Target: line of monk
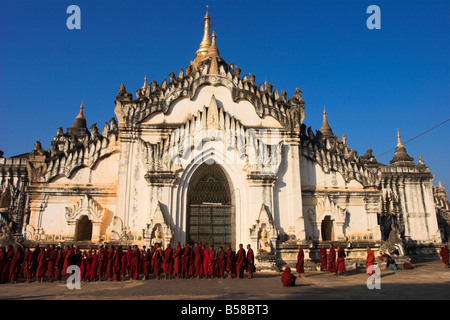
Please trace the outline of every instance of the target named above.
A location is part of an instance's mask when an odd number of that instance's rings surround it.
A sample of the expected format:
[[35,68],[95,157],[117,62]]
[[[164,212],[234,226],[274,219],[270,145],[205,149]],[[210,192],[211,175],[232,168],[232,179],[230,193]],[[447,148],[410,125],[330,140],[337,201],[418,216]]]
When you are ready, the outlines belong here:
[[219,278],[228,279],[234,278],[239,279],[243,278],[244,271],[248,272],[248,278],[252,278],[255,271],[254,256],[251,246],[247,245],[246,253],[241,243],[236,254],[229,245],[226,253],[222,246],[217,250],[211,245],[208,250],[201,242],[196,243],[193,247],[185,242],[182,248],[180,242],[176,242],[176,248],[171,248],[170,243],[164,251],[158,242],[151,248],[140,248],[136,245],[128,247],[126,251],[119,247],[99,245],[98,249],[81,250],[73,245],[69,245],[64,248],[49,245],[44,249],[37,246],[32,250],[26,247],[24,251],[20,247],[14,250],[12,246],[6,247],[0,247],[0,283],[16,283],[19,277],[25,278],[28,283],[32,282],[33,277],[36,277],[38,282],[43,282],[46,277],[49,282],[62,281],[64,277],[68,277],[67,269],[71,265],[76,265],[80,267],[80,276],[83,281],[122,280],[128,278],[132,280],[142,279],[147,281],[153,274],[157,280],[163,275],[164,279],[195,278]]

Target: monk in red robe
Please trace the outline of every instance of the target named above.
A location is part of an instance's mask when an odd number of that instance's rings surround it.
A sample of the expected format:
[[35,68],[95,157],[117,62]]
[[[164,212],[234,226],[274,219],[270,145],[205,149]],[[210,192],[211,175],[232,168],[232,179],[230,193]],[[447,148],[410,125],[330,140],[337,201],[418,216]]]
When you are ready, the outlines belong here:
[[163,254],[162,255],[162,250],[159,243],[155,243],[155,247],[152,255],[153,269],[154,275],[155,275],[157,280],[161,279],[160,278],[160,275],[162,262]]
[[346,253],[345,255],[345,251],[339,244],[338,248],[337,257],[337,274],[339,277],[340,272],[343,272],[345,276],[347,275],[346,272],[345,261]]
[[54,273],[54,280],[57,281],[61,282],[62,278],[62,273],[65,257],[64,252],[62,248],[59,247],[55,250],[57,251],[57,255],[55,263]]
[[142,254],[141,257],[143,259],[142,264],[143,279],[141,280],[148,280],[149,278],[152,262],[152,253],[150,249],[151,248],[148,248],[145,253]]
[[190,253],[191,249],[189,245],[186,243],[184,243],[184,247],[182,253],[181,265],[181,269],[182,277],[184,278],[188,278],[188,274],[190,261]]
[[173,274],[176,279],[179,279],[181,272],[181,260],[182,250],[180,242],[177,242],[176,244],[176,248],[174,249],[172,257],[173,259]]
[[41,250],[39,246],[40,245],[36,245],[34,250],[33,253],[32,259],[31,268],[32,275],[35,275],[38,266],[38,262],[37,260],[39,255],[41,251]]
[[332,275],[334,273],[336,273],[336,257],[335,250],[332,244],[330,244],[330,248],[328,258],[328,269],[329,275]]
[[200,240],[195,246],[195,262],[194,260],[196,278],[199,279],[202,273],[202,243]]
[[227,277],[227,279],[231,279],[233,275],[237,274],[236,273],[236,269],[235,252],[231,249],[231,245],[228,245],[226,259],[226,270],[228,274]]
[[214,247],[211,244],[210,247],[208,262],[208,279],[211,275],[211,278],[214,278],[215,265],[216,259],[216,255]]
[[244,268],[245,260],[245,251],[242,244],[239,244],[239,249],[237,253],[236,263],[236,267],[237,279],[242,279],[243,277]]
[[105,273],[106,264],[107,262],[107,258],[106,253],[107,255],[106,249],[101,245],[100,244],[98,255],[97,264],[98,262],[97,268],[97,272],[96,276],[98,277],[98,281],[102,281]]
[[122,247],[120,246],[114,251],[113,258],[113,262],[112,266],[113,272],[113,280],[115,281],[119,281],[121,280],[121,276],[122,260],[123,254]]
[[65,254],[63,267],[62,272],[62,276],[69,276],[67,273],[67,268],[71,265],[73,264],[74,256],[74,249],[72,244],[67,250]]
[[1,276],[2,276],[1,282],[3,283],[7,283],[9,281],[10,275],[10,269],[11,263],[13,259],[14,255],[14,250],[12,245],[9,245],[6,250],[6,255],[4,259],[3,268]]
[[23,251],[21,247],[18,247],[11,262],[10,269],[10,279],[12,283],[16,283],[18,279],[20,271],[21,271],[21,265],[23,261],[24,257],[24,255]]
[[41,283],[43,283],[44,277],[46,273],[47,269],[48,262],[47,257],[47,255],[48,247],[46,251],[44,250],[41,251],[38,257],[38,267],[36,272],[37,280],[39,283],[39,278],[41,278]]
[[291,287],[295,286],[295,282],[297,277],[291,273],[291,271],[290,267],[286,267],[281,277],[281,280],[283,287]]
[[224,275],[226,260],[225,251],[224,251],[222,246],[220,246],[219,249],[218,255],[216,261],[216,268],[215,273],[217,277],[223,279]]
[[22,264],[21,272],[22,276],[26,279],[26,283],[31,283],[32,276],[31,269],[31,264],[33,252],[28,248],[26,248],[25,251],[24,258]]
[[374,253],[368,245],[367,250],[367,254],[365,262],[366,267],[366,271],[368,274],[372,274],[375,273],[375,270],[372,270],[372,272],[369,272],[369,267],[375,264],[375,257]]
[[304,266],[304,252],[301,246],[299,244],[298,249],[299,250],[297,256],[296,270],[299,275],[303,277],[305,277]]
[[173,261],[172,257],[173,253],[173,249],[172,249],[170,244],[168,244],[166,249],[164,250],[163,257],[164,255],[163,262],[163,270],[165,278],[165,279],[170,278],[173,271]]
[[327,251],[324,245],[322,245],[319,252],[320,256],[321,266],[321,270],[323,271],[327,270]]
[[90,278],[92,281],[96,281],[97,277],[98,261],[98,253],[95,249],[93,252],[91,267]]
[[449,267],[449,250],[447,245],[446,245],[441,248],[440,253],[441,259],[444,264],[444,267],[447,268]]
[[254,262],[254,254],[252,249],[251,248],[250,244],[248,244],[247,247],[247,251],[246,266],[248,277],[250,280],[253,276],[253,274],[256,270]]
[[202,245],[202,254],[203,260],[202,262],[203,266],[203,270],[204,278],[206,279],[208,275],[208,271],[209,257],[209,252],[206,248],[205,245]]
[[189,264],[188,271],[188,275],[190,279],[193,279],[195,274],[195,252],[194,248],[192,248],[189,244],[190,248]]
[[48,277],[50,282],[54,282],[55,265],[57,257],[58,252],[55,250],[53,245],[52,245],[48,248],[47,257],[48,258],[46,276]]
[[134,245],[131,257],[130,277],[132,280],[136,280],[139,278],[140,264],[140,251],[137,245]]
[[111,282],[113,279],[113,258],[115,250],[114,246],[111,246],[108,250],[106,254],[106,269],[105,274],[106,272],[106,276]]
[[132,246],[129,246],[127,252],[126,251],[127,262],[126,271],[127,269],[127,273],[130,277],[131,264],[132,252],[133,251],[131,247]]
[[127,267],[128,261],[126,252],[122,254],[121,265],[120,274],[123,280],[124,278],[124,281],[127,274]]

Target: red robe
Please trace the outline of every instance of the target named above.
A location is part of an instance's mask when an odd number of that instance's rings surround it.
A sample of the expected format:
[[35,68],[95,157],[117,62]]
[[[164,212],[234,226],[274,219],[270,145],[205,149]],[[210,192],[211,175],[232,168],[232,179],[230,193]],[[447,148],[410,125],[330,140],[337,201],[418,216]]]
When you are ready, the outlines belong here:
[[185,246],[187,247],[184,247],[182,253],[181,266],[181,270],[182,274],[187,274],[189,270],[190,258],[190,252],[191,248],[189,246]]
[[118,281],[122,280],[121,279],[122,260],[123,252],[121,247],[119,247],[119,248],[115,250],[113,256],[112,261],[113,259],[112,268],[113,276],[113,280]]
[[345,261],[345,252],[343,248],[339,248],[341,249],[338,249],[337,260],[337,271],[342,272],[346,272]]
[[449,251],[448,247],[443,247],[440,252],[441,259],[443,263],[447,266],[449,265]]
[[98,259],[98,253],[95,253],[92,257],[92,261],[91,265],[89,278],[93,280],[95,280],[97,277]]
[[218,278],[219,277],[223,278],[225,269],[226,258],[225,257],[225,251],[223,250],[219,250],[219,253],[217,257],[216,264],[215,274]]
[[328,270],[331,274],[332,273],[336,272],[336,260],[335,251],[333,247],[331,247],[329,252],[328,259]]
[[291,273],[290,267],[286,267],[285,270],[282,275],[281,278],[282,285],[285,287],[290,287],[295,286],[295,282],[297,277]]
[[226,269],[228,273],[234,274],[236,273],[236,269],[235,252],[230,249],[228,249],[226,261]]
[[191,247],[190,252],[189,260],[188,275],[189,277],[193,277],[195,273],[195,252]]
[[211,249],[209,253],[208,264],[208,275],[214,275],[215,267],[216,258],[215,255],[215,250],[213,249]]
[[320,250],[320,254],[321,268],[322,270],[326,270],[327,268],[327,252],[326,248],[321,248]]
[[198,277],[199,276],[203,273],[202,270],[202,248],[201,246],[197,246],[195,250],[195,257],[194,261],[195,267],[195,273]]
[[17,281],[21,270],[21,266],[24,256],[24,254],[21,249],[19,249],[12,259],[10,267],[10,280],[15,281]]
[[50,278],[54,277],[55,269],[55,265],[58,253],[56,250],[50,248],[48,252],[47,251],[48,260],[47,267],[46,276]]
[[108,279],[112,279],[113,277],[113,258],[115,250],[111,248],[110,249],[106,254],[106,276]]
[[172,274],[173,270],[173,257],[172,259],[173,249],[171,248],[166,248],[164,252],[163,267],[164,274],[168,275],[171,274]]
[[127,268],[128,261],[126,253],[122,255],[121,264],[121,269],[120,273],[122,277],[124,277],[126,276]]
[[[367,252],[367,256],[365,261],[366,269],[367,269],[372,265],[374,265],[375,261],[375,257],[374,252],[370,249],[368,249]],[[367,273],[372,274],[376,271],[372,270],[374,271],[370,272],[367,271]]]
[[254,254],[252,249],[250,247],[247,252],[246,266],[248,274],[250,275],[254,273],[256,269],[255,267],[254,260]]
[[39,277],[44,277],[46,273],[47,269],[47,252],[43,250],[42,250],[39,255],[38,258],[38,267],[36,272],[36,276]]
[[14,256],[14,250],[10,249],[6,254],[5,260],[3,265],[2,276],[1,282],[3,283],[7,283],[9,280],[10,272],[10,268],[12,260]]
[[181,273],[181,246],[177,246],[177,247],[174,251],[172,256],[173,258],[173,274],[176,275]]
[[32,251],[28,251],[25,255],[23,261],[21,271],[22,276],[28,280],[29,280],[32,278],[31,269],[31,265],[33,253]]
[[137,248],[132,251],[131,259],[130,276],[130,277],[135,280],[138,279],[139,275],[140,267],[140,250]]
[[236,264],[236,271],[239,277],[243,277],[245,258],[245,250],[242,248],[241,247],[238,251],[237,255]]
[[54,276],[54,280],[59,281],[60,281],[62,276],[62,272],[64,261],[64,253],[62,249],[58,249],[60,250],[57,250],[57,256],[55,262],[55,266],[53,274]]
[[152,261],[152,254],[149,248],[147,250],[144,255],[144,252],[143,251],[141,258],[143,259],[142,262],[142,271],[145,279],[148,279],[150,273]]
[[207,249],[205,248],[203,251],[203,272],[205,276],[208,275],[208,271],[209,257],[209,253]]
[[300,248],[298,252],[297,258],[296,269],[297,273],[301,274],[304,273],[304,252],[302,248]]
[[64,262],[63,266],[62,273],[63,276],[67,276],[67,268],[71,265],[73,264],[74,249],[73,248],[69,248],[65,254]]
[[104,249],[100,249],[102,250],[99,250],[97,262],[97,270],[96,275],[99,279],[100,281],[103,276],[104,275],[107,261],[106,250]]
[[162,260],[162,251],[159,247],[153,251],[152,258],[153,269],[154,275],[158,277],[160,276]]

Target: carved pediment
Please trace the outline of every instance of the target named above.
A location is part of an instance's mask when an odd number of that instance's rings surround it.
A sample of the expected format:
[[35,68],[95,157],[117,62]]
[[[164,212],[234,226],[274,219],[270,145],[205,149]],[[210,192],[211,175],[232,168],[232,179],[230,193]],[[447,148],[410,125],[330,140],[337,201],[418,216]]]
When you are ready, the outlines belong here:
[[74,224],[81,216],[86,215],[94,223],[100,223],[105,215],[106,209],[102,208],[91,196],[86,195],[73,205],[73,206],[65,208],[65,217],[68,224]]

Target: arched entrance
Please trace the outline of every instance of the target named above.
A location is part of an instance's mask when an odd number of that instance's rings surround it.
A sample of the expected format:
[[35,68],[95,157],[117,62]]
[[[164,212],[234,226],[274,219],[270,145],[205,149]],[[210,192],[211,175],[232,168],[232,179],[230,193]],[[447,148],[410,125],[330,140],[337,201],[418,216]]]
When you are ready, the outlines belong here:
[[333,236],[332,232],[333,230],[333,221],[331,220],[331,216],[328,215],[322,220],[321,227],[322,241],[331,241]]
[[74,240],[77,241],[91,241],[92,239],[92,223],[86,215],[82,215],[77,221]]
[[187,235],[186,240],[190,243],[201,241],[206,245],[212,244],[215,246],[224,246],[224,249],[229,243],[234,249],[235,245],[235,205],[234,194],[231,183],[227,175],[221,167],[215,163],[210,165],[203,163],[197,168],[189,182],[187,209]]

